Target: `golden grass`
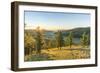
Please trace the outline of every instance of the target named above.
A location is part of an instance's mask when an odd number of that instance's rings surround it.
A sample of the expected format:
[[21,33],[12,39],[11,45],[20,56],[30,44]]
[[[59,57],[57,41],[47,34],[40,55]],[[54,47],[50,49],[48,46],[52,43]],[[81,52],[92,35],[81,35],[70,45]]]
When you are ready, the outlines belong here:
[[[87,49],[82,49],[81,46],[72,46],[72,48],[66,47],[62,47],[62,49],[60,50],[57,48],[51,48],[47,50],[45,49],[41,50],[41,54],[44,54],[48,56],[48,60],[47,58],[48,61],[49,59],[52,60],[63,60],[76,59],[85,59],[90,58],[90,49],[89,48]],[[36,52],[35,54],[33,50],[33,55],[36,54]],[[29,57],[28,55],[27,57]],[[43,57],[45,57],[44,55]]]
[[52,49],[49,49],[49,51],[45,50],[42,50],[42,53],[47,53],[50,57],[51,59],[58,60],[71,59],[83,59],[91,57],[90,56],[89,50],[80,50],[74,49],[76,50],[65,49],[59,50],[56,48]]

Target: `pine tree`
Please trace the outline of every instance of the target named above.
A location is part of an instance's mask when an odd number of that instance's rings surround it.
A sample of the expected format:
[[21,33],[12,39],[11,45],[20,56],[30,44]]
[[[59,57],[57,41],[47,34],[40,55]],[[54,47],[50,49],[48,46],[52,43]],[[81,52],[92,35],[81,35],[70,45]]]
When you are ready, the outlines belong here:
[[82,47],[84,48],[85,46],[85,31],[82,35],[81,42]]
[[41,53],[42,45],[42,34],[40,30],[40,27],[37,27],[36,32],[36,50],[37,54],[40,54]]
[[24,36],[25,48],[25,55],[28,54],[30,54],[31,56],[32,52],[32,48],[34,48],[35,44],[35,40],[33,36],[29,33],[26,33],[26,31]]
[[88,47],[90,43],[90,38],[89,37],[91,36],[87,35],[86,36],[87,40],[86,38],[86,46]]
[[43,46],[42,44],[43,49],[47,49],[47,51],[50,47],[51,49],[51,43],[50,39],[46,38],[44,39],[43,40]]
[[56,42],[58,49],[62,50],[61,49],[61,48],[63,45],[63,41],[62,32],[60,31],[59,30],[56,34]]
[[85,34],[87,33],[85,31],[82,35],[81,40],[81,44],[84,49],[86,45],[87,47],[89,44],[89,35]]
[[72,32],[70,32],[68,36],[67,42],[68,40],[68,45],[69,45],[71,49],[73,43],[72,39],[73,41]]
[[64,45],[67,46],[68,46],[68,37],[65,36],[64,39]]

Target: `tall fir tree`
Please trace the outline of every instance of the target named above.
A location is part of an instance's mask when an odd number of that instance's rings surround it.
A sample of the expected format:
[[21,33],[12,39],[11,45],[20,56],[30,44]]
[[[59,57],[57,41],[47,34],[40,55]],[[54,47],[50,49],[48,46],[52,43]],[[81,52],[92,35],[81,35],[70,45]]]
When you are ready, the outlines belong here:
[[36,32],[36,50],[37,54],[40,54],[41,53],[42,45],[42,34],[40,30],[40,27],[37,27]]
[[89,45],[89,40],[90,42],[89,35],[85,34],[87,33],[85,31],[82,35],[81,40],[81,44],[83,48],[84,48]]
[[91,36],[87,35],[86,36],[87,40],[86,38],[86,46],[88,47],[90,43],[90,38],[89,37]]
[[25,55],[28,54],[32,55],[30,54],[32,54],[32,50],[35,46],[35,40],[33,36],[29,33],[27,33],[25,32],[24,36],[25,48]]
[[73,43],[73,39],[72,32],[70,32],[68,36],[68,41],[67,39],[68,43],[68,44],[70,47],[71,48]]
[[59,30],[56,34],[56,43],[59,50],[60,48],[60,51],[63,45],[63,39],[62,32]]

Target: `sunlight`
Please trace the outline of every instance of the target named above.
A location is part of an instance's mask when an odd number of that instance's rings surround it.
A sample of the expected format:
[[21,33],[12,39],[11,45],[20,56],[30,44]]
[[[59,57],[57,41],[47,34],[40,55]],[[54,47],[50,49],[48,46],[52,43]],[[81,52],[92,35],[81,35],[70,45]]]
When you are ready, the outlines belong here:
[[28,30],[29,29],[34,29],[34,30],[38,27],[43,30],[48,30],[55,31],[60,30],[64,30],[73,29],[71,27],[67,26],[62,26],[64,25],[60,26],[55,26],[57,25],[53,26],[48,25],[50,26],[47,25],[37,24],[34,25],[26,25],[24,29]]

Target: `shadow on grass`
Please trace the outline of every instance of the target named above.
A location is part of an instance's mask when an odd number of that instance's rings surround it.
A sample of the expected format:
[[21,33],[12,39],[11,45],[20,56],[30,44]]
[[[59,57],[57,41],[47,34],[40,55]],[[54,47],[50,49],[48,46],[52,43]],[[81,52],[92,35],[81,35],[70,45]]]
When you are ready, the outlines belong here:
[[38,54],[40,55],[36,54],[32,55],[27,58],[28,59],[24,61],[43,61],[50,60],[54,60],[52,59],[51,59],[49,55],[45,53],[41,53],[43,54]]

